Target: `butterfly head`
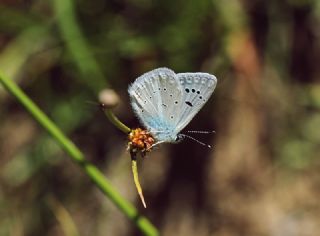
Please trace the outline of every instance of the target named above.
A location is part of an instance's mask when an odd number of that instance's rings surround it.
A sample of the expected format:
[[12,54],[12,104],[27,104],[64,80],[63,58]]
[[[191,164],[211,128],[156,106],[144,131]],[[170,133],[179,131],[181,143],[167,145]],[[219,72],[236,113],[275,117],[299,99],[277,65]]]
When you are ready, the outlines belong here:
[[175,139],[174,143],[178,143],[182,142],[185,138],[185,135],[183,134],[178,134]]

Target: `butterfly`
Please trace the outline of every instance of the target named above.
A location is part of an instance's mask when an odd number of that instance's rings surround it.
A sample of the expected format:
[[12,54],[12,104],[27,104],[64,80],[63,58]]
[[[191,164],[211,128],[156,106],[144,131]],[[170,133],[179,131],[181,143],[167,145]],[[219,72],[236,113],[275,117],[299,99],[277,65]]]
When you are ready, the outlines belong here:
[[170,69],[166,68],[159,68],[148,72],[139,77],[129,86],[128,91],[130,98],[132,107],[136,115],[145,128],[149,131],[156,140],[155,144],[164,143],[174,143],[178,142],[186,136],[179,133],[188,124],[204,105],[210,97],[216,87],[217,81],[216,76],[206,73],[176,73]]

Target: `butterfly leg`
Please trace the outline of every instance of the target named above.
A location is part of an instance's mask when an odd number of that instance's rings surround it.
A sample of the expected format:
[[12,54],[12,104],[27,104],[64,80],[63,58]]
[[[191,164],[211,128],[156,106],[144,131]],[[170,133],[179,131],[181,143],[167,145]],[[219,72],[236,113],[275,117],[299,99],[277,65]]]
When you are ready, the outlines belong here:
[[150,146],[147,150],[148,151],[152,149],[153,147],[157,145],[165,142],[166,141],[159,141],[155,143]]

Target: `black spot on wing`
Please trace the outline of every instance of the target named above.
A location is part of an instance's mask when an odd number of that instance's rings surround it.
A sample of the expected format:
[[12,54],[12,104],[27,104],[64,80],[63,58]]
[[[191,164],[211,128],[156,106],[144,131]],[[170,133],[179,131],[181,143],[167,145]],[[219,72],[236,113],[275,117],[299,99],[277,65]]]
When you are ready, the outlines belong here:
[[193,105],[191,102],[187,101],[185,102],[188,106],[192,107]]

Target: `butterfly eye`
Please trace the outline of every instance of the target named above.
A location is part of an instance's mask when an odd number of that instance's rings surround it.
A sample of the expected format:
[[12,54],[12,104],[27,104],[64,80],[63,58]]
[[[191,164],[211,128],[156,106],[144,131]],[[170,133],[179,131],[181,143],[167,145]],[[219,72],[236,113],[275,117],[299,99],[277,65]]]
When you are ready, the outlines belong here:
[[182,134],[178,134],[175,140],[176,143],[177,141],[177,143],[182,141],[184,139],[184,135]]

